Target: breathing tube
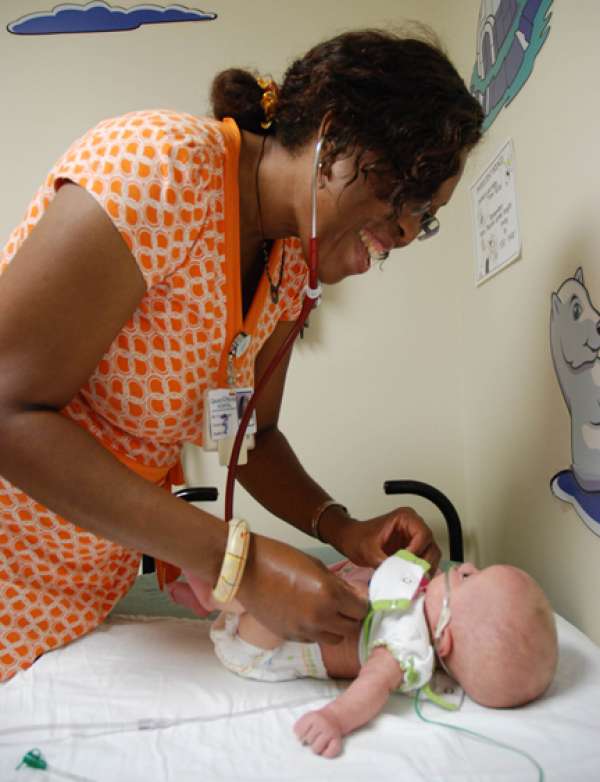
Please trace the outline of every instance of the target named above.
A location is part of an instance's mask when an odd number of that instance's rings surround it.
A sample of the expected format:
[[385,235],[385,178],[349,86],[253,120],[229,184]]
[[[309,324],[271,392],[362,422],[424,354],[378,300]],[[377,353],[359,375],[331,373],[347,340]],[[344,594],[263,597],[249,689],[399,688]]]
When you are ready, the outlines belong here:
[[311,189],[311,233],[309,242],[308,277],[308,284],[305,289],[302,309],[292,330],[277,352],[261,377],[256,384],[255,389],[246,407],[237,431],[229,461],[225,497],[225,521],[230,521],[233,517],[233,498],[236,474],[239,454],[245,433],[251,417],[256,407],[257,401],[271,376],[283,358],[291,348],[295,339],[305,324],[312,309],[318,304],[321,294],[321,287],[318,282],[318,247],[317,224],[317,193],[321,150],[324,138],[320,136],[316,142],[314,154]]

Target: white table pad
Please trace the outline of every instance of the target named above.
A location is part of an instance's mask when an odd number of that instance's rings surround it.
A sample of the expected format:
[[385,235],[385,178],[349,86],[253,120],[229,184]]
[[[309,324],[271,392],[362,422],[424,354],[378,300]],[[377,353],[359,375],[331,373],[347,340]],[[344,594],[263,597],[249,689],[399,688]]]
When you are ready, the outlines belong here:
[[[114,617],[96,631],[65,648],[45,655],[31,668],[0,687],[0,781],[5,782],[53,782],[62,778],[43,771],[15,767],[27,750],[39,747],[50,766],[98,782],[175,782],[301,780],[424,782],[534,782],[538,777],[535,768],[521,756],[419,720],[408,697],[393,695],[380,717],[345,740],[344,754],[333,761],[317,757],[298,743],[291,728],[298,716],[334,697],[344,683],[308,680],[272,684],[245,680],[223,669],[212,651],[207,622],[189,619]],[[600,778],[600,648],[559,616],[560,662],[555,682],[542,700],[517,710],[490,710],[466,700],[460,712],[451,715],[427,703],[424,715],[474,730],[527,751],[542,765],[547,782],[598,782]],[[121,729],[142,719],[176,719],[199,718],[185,724],[161,730]],[[14,727],[41,724],[43,729],[6,733]],[[75,726],[84,723],[105,725],[86,731]],[[60,724],[73,726],[59,731],[48,726]]]

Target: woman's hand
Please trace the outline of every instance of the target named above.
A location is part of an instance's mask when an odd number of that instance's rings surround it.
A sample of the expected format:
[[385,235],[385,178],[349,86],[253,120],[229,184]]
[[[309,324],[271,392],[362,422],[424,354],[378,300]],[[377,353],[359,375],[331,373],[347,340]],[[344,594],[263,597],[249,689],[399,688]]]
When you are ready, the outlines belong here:
[[330,644],[340,643],[343,638],[358,632],[361,622],[367,611],[366,599],[359,597],[353,589],[326,568],[320,561],[278,541],[258,535],[252,535],[247,566],[237,596],[244,608],[275,633],[286,639],[301,641],[313,641]]
[[441,552],[434,540],[431,531],[424,521],[412,508],[402,507],[381,516],[365,521],[350,520],[342,526],[331,543],[351,561],[359,566],[376,567],[399,549],[404,548],[431,563],[431,572],[435,572],[439,563]]

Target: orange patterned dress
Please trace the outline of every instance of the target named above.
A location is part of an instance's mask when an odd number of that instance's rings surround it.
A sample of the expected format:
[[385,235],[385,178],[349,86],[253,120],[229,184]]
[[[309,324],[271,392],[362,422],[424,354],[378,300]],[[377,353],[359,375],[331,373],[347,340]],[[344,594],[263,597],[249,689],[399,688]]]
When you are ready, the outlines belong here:
[[[297,238],[275,242],[269,262],[271,277],[277,280],[282,252],[286,257],[278,303],[271,302],[267,277],[264,273],[248,313],[243,319],[240,271],[238,170],[240,134],[233,120],[219,121],[161,110],[134,113],[102,122],[77,141],[54,166],[0,255],[0,273],[7,267],[63,182],[72,181],[88,190],[108,214],[126,242],[145,279],[147,290],[138,308],[119,333],[89,379],[62,412],[90,432],[121,461],[155,483],[168,486],[170,472],[178,465],[183,442],[202,444],[204,391],[225,384],[227,354],[232,340],[241,329],[252,336],[252,343],[236,367],[240,384],[252,385],[255,356],[280,320],[294,320],[299,314],[307,269]],[[31,665],[40,654],[65,644],[97,626],[133,584],[141,555],[87,532],[45,508],[0,476],[0,682]]]

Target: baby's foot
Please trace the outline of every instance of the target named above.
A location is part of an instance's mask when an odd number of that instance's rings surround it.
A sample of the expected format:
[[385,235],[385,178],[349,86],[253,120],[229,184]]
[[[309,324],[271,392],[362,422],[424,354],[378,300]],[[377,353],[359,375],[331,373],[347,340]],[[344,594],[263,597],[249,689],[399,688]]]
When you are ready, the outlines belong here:
[[294,731],[302,744],[310,746],[313,752],[328,758],[333,758],[340,754],[342,747],[342,732],[338,722],[333,715],[322,710],[313,711],[306,714],[297,721],[294,727]]

